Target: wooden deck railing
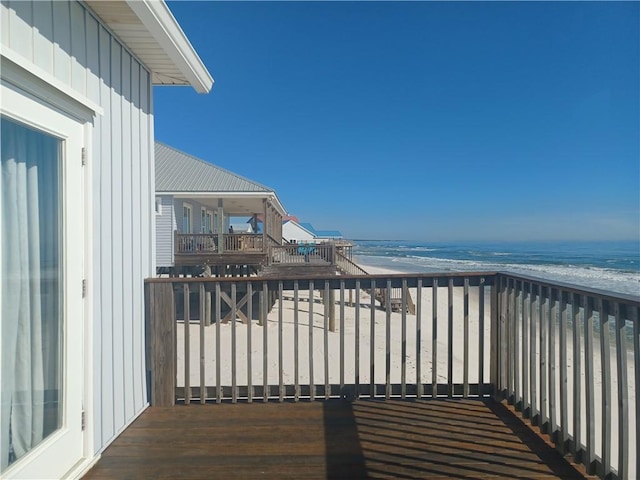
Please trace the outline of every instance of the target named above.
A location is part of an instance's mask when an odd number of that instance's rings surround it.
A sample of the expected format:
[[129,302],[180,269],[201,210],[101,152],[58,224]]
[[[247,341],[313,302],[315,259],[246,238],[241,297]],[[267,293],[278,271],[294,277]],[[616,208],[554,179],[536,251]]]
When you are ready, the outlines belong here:
[[240,252],[261,252],[265,251],[263,237],[261,234],[249,234],[243,233],[223,234],[223,248],[220,252],[219,245],[219,238],[218,234],[184,234],[175,232],[175,254],[205,254],[209,253]]
[[297,244],[275,245],[269,245],[268,265],[278,264],[285,265],[305,265],[314,264],[335,265],[335,246],[331,244],[307,244],[299,243]]
[[[640,299],[502,273],[467,273],[463,274],[363,276],[277,280],[255,278],[155,279],[146,281],[148,354],[151,401],[153,405],[171,405],[177,402],[276,401],[340,397],[452,397],[489,396],[507,400],[551,436],[560,452],[569,452],[599,477],[634,478],[639,469],[636,446],[640,440],[640,407],[636,386],[640,383]],[[404,307],[394,314],[388,301],[382,311],[377,300],[364,292],[380,288],[390,296],[393,289],[399,289]],[[408,314],[406,304],[409,292],[415,296],[415,315]],[[354,304],[345,301],[345,291],[355,290]],[[176,304],[182,305],[179,315],[185,322],[176,321]]]
[[[617,478],[635,478],[639,473],[637,446],[640,441],[640,400],[637,395],[640,382],[640,325],[638,320],[639,300],[635,297],[583,289],[533,278],[503,274],[498,276],[496,287],[498,294],[498,391],[541,428],[550,435],[561,452],[570,452],[584,464],[588,471],[607,479],[615,471]],[[635,456],[635,465],[630,465],[631,457]]]

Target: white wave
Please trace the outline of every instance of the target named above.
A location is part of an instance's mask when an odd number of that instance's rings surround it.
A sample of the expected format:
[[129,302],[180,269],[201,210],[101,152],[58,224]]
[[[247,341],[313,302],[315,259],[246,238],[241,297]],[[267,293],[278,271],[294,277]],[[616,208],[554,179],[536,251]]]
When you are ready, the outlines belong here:
[[384,257],[366,256],[366,262],[380,266],[387,264],[393,264],[395,268],[408,272],[465,271],[506,271],[550,280],[593,288],[635,295],[640,295],[640,272],[625,272],[618,270],[605,268],[570,265],[498,263],[483,261],[448,259],[410,255],[406,257]]

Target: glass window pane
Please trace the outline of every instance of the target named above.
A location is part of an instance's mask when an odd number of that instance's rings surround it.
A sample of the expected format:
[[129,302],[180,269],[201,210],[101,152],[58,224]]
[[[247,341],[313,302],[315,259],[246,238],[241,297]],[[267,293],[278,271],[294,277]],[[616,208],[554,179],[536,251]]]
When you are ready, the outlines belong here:
[[2,295],[0,301],[2,329],[1,412],[0,466],[2,471],[61,426],[62,384],[62,281],[61,140],[1,117],[1,131],[0,194],[1,198],[0,231]]

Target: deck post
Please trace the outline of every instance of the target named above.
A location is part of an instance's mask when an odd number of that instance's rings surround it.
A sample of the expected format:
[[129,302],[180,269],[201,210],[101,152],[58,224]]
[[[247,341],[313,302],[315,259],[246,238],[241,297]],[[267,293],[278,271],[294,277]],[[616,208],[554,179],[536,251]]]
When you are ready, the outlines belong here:
[[150,401],[151,406],[173,406],[175,402],[176,380],[176,328],[173,283],[146,283],[145,288],[147,292],[146,299],[147,306],[146,310],[148,366]]
[[218,203],[218,213],[217,211],[218,217],[218,246],[217,253],[221,254],[224,253],[224,217],[223,200],[219,198]]
[[263,199],[263,217],[262,238],[263,252],[267,252],[268,251],[267,244],[268,246],[267,237],[267,227],[268,223],[267,218],[267,199]]

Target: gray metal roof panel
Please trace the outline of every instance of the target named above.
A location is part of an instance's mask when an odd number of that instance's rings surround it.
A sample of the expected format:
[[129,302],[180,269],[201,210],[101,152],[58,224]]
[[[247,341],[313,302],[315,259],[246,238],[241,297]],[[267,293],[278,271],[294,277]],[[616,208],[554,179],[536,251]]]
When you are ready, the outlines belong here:
[[155,175],[157,192],[274,192],[273,189],[248,179],[162,143],[155,141]]

